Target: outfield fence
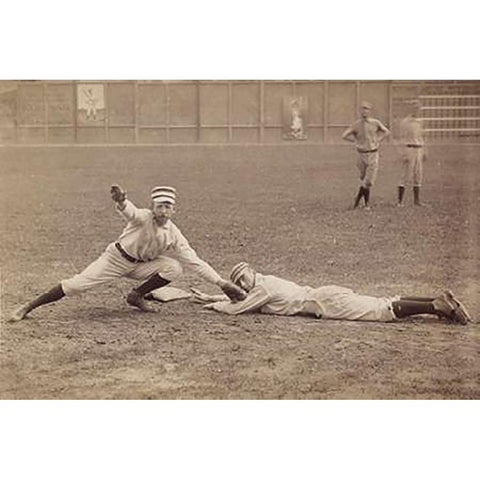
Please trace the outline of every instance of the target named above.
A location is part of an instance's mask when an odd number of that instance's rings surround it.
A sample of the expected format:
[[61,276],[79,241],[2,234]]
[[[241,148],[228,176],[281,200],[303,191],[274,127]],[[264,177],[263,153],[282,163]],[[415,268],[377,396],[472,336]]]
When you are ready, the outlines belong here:
[[98,145],[227,144],[290,144],[298,142],[310,144],[341,144],[342,131],[357,118],[360,102],[365,99],[374,105],[374,115],[396,133],[398,122],[407,112],[412,100],[420,100],[426,138],[431,142],[459,142],[480,143],[480,81],[453,80],[449,81],[275,80],[126,81],[30,81],[0,81],[0,144],[27,145],[51,145],[94,144]]

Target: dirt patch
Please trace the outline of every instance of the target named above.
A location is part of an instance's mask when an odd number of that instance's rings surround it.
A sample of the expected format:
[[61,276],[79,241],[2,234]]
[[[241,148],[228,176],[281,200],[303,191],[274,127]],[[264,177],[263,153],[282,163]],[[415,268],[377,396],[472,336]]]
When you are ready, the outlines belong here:
[[[405,209],[395,208],[397,168],[394,152],[385,149],[371,211],[348,211],[357,187],[354,152],[345,147],[266,147],[54,148],[1,148],[2,320],[17,305],[85,267],[119,234],[123,226],[109,199],[109,184],[116,182],[125,186],[136,205],[147,205],[150,186],[167,183],[177,186],[180,202],[175,221],[201,256],[226,276],[232,264],[246,259],[260,270],[309,285],[338,284],[371,295],[431,295],[452,287],[476,318],[480,309],[479,226],[480,174],[479,149],[468,147],[432,147],[426,167],[426,182],[422,192],[428,208],[413,208],[409,191]],[[132,284],[124,280],[34,311],[27,320],[13,324],[1,323],[0,399],[242,399],[480,398],[479,325],[453,326],[433,318],[414,318],[397,323],[353,322],[253,315],[231,317],[204,311],[187,300],[158,305],[158,314],[140,314],[127,306],[123,298]],[[184,288],[192,285],[211,292],[216,291],[188,273],[175,285]]]

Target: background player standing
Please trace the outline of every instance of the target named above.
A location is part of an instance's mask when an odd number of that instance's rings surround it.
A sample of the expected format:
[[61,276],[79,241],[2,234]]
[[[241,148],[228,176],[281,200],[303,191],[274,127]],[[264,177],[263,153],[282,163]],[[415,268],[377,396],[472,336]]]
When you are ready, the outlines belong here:
[[249,294],[244,300],[233,303],[224,296],[205,294],[192,288],[195,301],[206,304],[204,308],[232,315],[253,312],[290,316],[297,315],[306,315],[332,319],[376,321],[390,321],[414,315],[425,314],[436,315],[456,323],[467,324],[471,319],[464,307],[448,289],[437,297],[377,297],[361,295],[348,288],[332,285],[314,288],[297,284],[272,275],[265,275],[258,273],[245,261],[234,266],[230,274],[230,279]]
[[422,184],[423,174],[423,163],[426,158],[423,134],[422,121],[419,117],[421,109],[421,105],[419,101],[414,101],[412,105],[412,110],[400,123],[399,129],[402,152],[401,157],[401,166],[402,170],[398,187],[398,206],[402,208],[406,184],[411,184],[413,188],[414,205],[421,206],[420,197],[420,188]]
[[355,143],[358,154],[357,164],[360,174],[360,180],[361,184],[354,204],[354,208],[358,207],[362,198],[364,199],[365,207],[369,209],[370,191],[375,181],[377,175],[379,159],[379,155],[378,151],[379,145],[390,132],[379,120],[370,116],[372,108],[371,104],[367,102],[362,102],[361,107],[361,118],[353,123],[343,134],[342,139]]
[[[112,185],[111,196],[119,213],[127,223],[117,241],[109,244],[103,254],[80,273],[61,282],[46,292],[15,310],[11,316],[10,321],[22,320],[32,310],[42,305],[57,301],[66,296],[77,294],[119,278],[126,277],[143,283],[130,291],[126,298],[127,303],[146,312],[156,311],[145,303],[144,297],[151,291],[162,287],[179,277],[182,272],[181,263],[189,266],[206,281],[217,285],[230,297],[234,299],[245,298],[245,292],[231,282],[225,280],[207,263],[199,258],[179,229],[171,220],[175,211],[176,191],[173,187],[163,186],[153,188],[151,192],[151,209],[139,209],[126,198],[126,193],[119,185]],[[172,258],[171,254],[179,259]]]

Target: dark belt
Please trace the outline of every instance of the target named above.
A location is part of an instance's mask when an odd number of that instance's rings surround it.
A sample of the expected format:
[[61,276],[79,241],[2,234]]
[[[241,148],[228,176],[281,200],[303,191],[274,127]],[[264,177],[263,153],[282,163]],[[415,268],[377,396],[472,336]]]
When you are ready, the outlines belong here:
[[115,246],[122,256],[123,257],[128,261],[132,263],[143,263],[143,260],[139,260],[133,257],[126,252],[122,247],[120,243],[116,242],[115,245]]
[[411,148],[423,148],[423,145],[413,144],[407,144],[406,147]]
[[358,149],[356,150],[360,153],[373,153],[378,151],[378,148],[370,150],[366,150]]

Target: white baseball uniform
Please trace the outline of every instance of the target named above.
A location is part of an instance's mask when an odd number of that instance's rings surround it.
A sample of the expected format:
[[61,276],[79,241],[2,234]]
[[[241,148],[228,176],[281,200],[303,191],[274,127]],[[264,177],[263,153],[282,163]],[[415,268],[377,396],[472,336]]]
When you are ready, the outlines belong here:
[[[66,295],[79,293],[121,277],[125,277],[142,281],[147,279],[157,272],[166,280],[173,281],[183,272],[180,262],[190,267],[205,280],[211,283],[217,283],[221,278],[215,270],[207,263],[200,259],[176,225],[169,219],[165,225],[160,227],[156,224],[151,210],[137,208],[131,201],[125,200],[126,206],[123,211],[117,207],[117,211],[128,223],[116,242],[109,244],[103,254],[80,273],[61,282],[62,288]],[[178,260],[170,257],[175,256]]]
[[358,154],[357,166],[360,173],[361,184],[366,187],[374,186],[378,170],[379,157],[378,150],[379,146],[377,133],[380,131],[389,134],[389,130],[377,119],[369,117],[367,118],[362,118],[356,121],[344,132],[343,136],[353,135],[355,138],[355,142]]
[[402,165],[402,170],[399,183],[399,186],[406,186],[409,182],[414,186],[421,187],[423,178],[423,161],[425,153],[422,123],[422,119],[409,115],[402,120],[400,124],[400,134],[402,141],[402,155],[401,159]]
[[315,288],[308,286],[302,286],[275,276],[256,273],[255,278],[255,285],[245,300],[235,303],[227,301],[216,302],[213,306],[213,310],[233,315],[257,311],[267,314],[284,315],[290,316],[297,315],[313,315],[319,318],[341,319],[348,320],[365,320],[390,321],[395,319],[392,303],[397,298],[375,297],[360,295],[348,288],[332,285]]

